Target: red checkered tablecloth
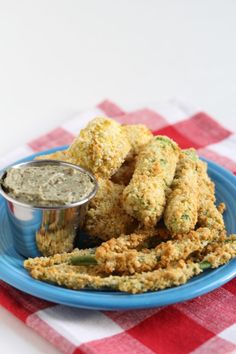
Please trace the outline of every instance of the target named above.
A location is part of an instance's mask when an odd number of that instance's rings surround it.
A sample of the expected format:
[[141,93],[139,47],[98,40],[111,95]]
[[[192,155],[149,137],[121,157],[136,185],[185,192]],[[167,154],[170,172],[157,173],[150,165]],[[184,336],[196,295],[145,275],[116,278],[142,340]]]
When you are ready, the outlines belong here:
[[[95,311],[71,308],[41,300],[14,289],[4,282],[0,282],[0,304],[64,353],[111,354],[127,353],[149,354],[153,353],[164,354],[185,354],[189,353],[200,354],[222,354],[236,352],[236,278],[222,287],[208,294],[184,303],[149,310],[123,311],[110,312],[106,311]],[[10,163],[35,152],[70,143],[73,139],[89,120],[97,116],[105,115],[116,119],[121,123],[142,123],[148,126],[154,133],[167,135],[174,139],[182,148],[195,147],[201,156],[205,156],[227,168],[236,174],[236,155],[231,153],[236,149],[236,135],[225,128],[203,111],[190,107],[182,102],[173,100],[165,103],[150,104],[143,108],[128,110],[124,109],[109,101],[105,101],[93,108],[75,116],[60,127],[32,141],[0,159],[0,167],[4,167]]]

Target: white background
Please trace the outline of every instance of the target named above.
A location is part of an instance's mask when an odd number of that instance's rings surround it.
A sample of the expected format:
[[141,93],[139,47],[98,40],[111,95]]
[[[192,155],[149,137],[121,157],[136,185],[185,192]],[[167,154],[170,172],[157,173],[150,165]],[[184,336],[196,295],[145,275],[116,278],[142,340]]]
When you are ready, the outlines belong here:
[[[51,129],[76,112],[93,105],[105,98],[109,98],[121,105],[141,105],[150,101],[165,100],[171,97],[178,97],[198,105],[228,127],[236,130],[236,106],[235,102],[236,86],[236,0],[84,0],[0,0],[0,156],[19,145]],[[3,309],[0,309],[0,334],[1,352],[14,353],[56,353],[57,351]]]

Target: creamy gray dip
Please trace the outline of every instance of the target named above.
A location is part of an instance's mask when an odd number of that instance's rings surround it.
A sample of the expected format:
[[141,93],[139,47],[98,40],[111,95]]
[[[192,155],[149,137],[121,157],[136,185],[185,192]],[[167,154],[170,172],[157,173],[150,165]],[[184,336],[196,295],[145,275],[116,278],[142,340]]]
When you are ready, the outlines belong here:
[[91,180],[89,175],[83,172],[69,166],[57,165],[41,165],[37,166],[24,166],[16,168],[12,168],[8,170],[6,176],[3,181],[2,186],[6,193],[13,198],[25,203],[28,203],[37,206],[53,206],[71,204],[79,201],[90,194],[94,188],[94,184]]

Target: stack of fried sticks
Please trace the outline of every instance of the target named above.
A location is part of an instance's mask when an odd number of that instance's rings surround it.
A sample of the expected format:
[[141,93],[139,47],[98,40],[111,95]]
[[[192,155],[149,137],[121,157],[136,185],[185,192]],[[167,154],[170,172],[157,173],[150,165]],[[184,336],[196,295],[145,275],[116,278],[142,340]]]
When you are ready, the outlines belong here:
[[[105,241],[96,248],[81,250],[75,249],[70,253],[66,253],[26,260],[24,266],[34,278],[51,282],[74,289],[90,288],[95,289],[104,289],[108,288],[135,294],[162,289],[183,284],[190,278],[208,268],[215,268],[226,263],[236,256],[236,235],[227,236],[223,218],[224,204],[215,205],[215,188],[207,173],[207,164],[200,160],[193,149],[181,150],[173,140],[163,136],[153,137],[150,131],[142,125],[130,126],[121,126],[108,118],[96,118],[84,129],[61,158],[86,167],[98,177],[99,189],[97,196],[90,203],[84,228],[92,236]],[[57,153],[49,157],[60,159]]]

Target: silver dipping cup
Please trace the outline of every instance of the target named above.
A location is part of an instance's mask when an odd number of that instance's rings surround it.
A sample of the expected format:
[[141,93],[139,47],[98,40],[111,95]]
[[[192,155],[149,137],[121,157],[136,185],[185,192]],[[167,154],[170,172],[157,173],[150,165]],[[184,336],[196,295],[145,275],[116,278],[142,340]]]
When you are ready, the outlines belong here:
[[25,257],[34,257],[42,255],[50,255],[58,253],[69,252],[74,248],[74,240],[77,232],[83,225],[87,209],[88,203],[96,194],[98,186],[95,178],[92,174],[80,167],[66,162],[51,160],[39,160],[20,163],[9,167],[10,168],[20,168],[24,166],[64,165],[80,171],[87,174],[90,178],[94,185],[93,189],[88,195],[74,203],[56,206],[38,206],[23,202],[13,198],[4,191],[2,184],[8,170],[7,168],[0,177],[0,192],[5,199],[7,214],[13,238],[13,241],[16,251]]

